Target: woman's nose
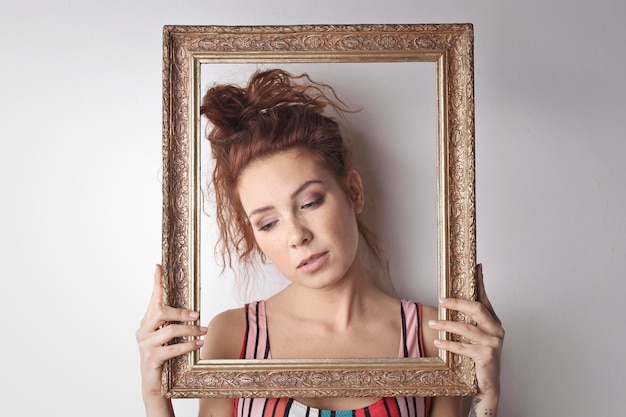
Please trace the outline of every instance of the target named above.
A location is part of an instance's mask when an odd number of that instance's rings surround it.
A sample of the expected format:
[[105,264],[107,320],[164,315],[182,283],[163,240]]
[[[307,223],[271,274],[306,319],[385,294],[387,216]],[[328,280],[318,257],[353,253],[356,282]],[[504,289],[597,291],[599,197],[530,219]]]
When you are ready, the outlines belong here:
[[294,219],[291,223],[289,231],[289,243],[291,247],[297,247],[306,244],[310,242],[313,236],[309,228],[298,219]]

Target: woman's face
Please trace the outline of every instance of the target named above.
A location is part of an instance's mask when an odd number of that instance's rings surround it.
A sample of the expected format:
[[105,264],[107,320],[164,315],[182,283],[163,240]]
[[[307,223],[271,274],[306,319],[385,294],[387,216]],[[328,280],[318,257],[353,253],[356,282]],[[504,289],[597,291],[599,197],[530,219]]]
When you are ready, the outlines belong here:
[[[347,197],[342,187],[330,172],[317,159],[306,153],[295,150],[288,150],[255,161],[246,167],[239,179],[238,190],[242,205],[247,215],[259,248],[279,269],[284,276],[294,283],[311,288],[326,288],[341,281],[355,265],[358,242],[358,229],[355,214],[361,211]],[[347,180],[349,189],[361,199],[363,191],[360,176],[353,171]]]

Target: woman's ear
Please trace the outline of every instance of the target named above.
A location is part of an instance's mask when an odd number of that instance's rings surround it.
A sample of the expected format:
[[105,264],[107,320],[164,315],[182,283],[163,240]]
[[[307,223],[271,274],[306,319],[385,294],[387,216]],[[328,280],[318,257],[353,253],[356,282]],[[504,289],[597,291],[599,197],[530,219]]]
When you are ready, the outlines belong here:
[[359,174],[356,170],[352,170],[349,174],[347,179],[348,183],[348,188],[350,192],[350,199],[354,205],[354,209],[356,214],[360,214],[362,212],[364,205],[364,191],[362,182],[361,178]]

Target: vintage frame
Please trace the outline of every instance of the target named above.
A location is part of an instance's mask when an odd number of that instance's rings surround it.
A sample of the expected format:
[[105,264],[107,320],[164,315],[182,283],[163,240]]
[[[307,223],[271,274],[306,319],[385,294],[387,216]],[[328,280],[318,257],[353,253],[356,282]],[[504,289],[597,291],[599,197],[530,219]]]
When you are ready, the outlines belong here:
[[[435,62],[437,67],[438,145],[437,177],[438,209],[438,286],[440,295],[475,300],[476,249],[473,63],[473,28],[471,24],[331,25],[240,27],[216,26],[165,26],[163,32],[163,241],[164,303],[180,308],[199,309],[199,255],[200,173],[199,148],[202,135],[199,122],[200,84],[200,67],[202,63],[361,62]],[[168,361],[162,374],[163,392],[168,397],[322,397],[345,396],[444,396],[473,395],[476,391],[474,364],[470,359],[441,351],[438,358],[396,359],[201,360],[197,351]],[[459,313],[439,308],[439,317],[468,323],[471,319]],[[442,338],[455,339],[455,335],[442,333]]]

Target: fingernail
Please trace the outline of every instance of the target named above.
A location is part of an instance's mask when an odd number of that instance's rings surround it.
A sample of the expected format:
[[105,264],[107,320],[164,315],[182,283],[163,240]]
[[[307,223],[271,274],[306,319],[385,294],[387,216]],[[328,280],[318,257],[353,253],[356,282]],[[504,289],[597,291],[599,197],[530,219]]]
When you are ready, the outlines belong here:
[[439,303],[442,304],[446,304],[448,301],[448,299],[444,297],[440,297],[439,299]]
[[204,334],[205,333],[209,330],[208,329],[207,327],[199,327],[200,332]]
[[437,346],[440,346],[442,343],[443,342],[439,339],[434,339],[433,343]]
[[199,339],[197,340],[196,341],[196,345],[199,347],[203,346],[204,342],[204,341]]
[[193,320],[194,320],[198,319],[200,315],[199,314],[199,313],[195,311],[191,311],[189,314],[189,317]]
[[432,327],[436,325],[436,321],[434,320],[429,320],[428,323],[428,325]]

